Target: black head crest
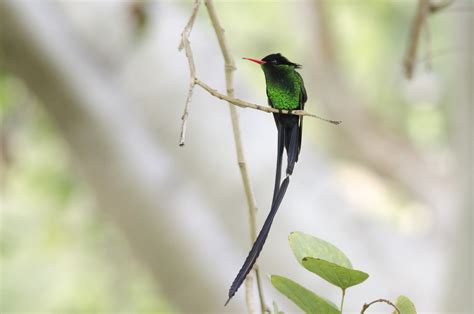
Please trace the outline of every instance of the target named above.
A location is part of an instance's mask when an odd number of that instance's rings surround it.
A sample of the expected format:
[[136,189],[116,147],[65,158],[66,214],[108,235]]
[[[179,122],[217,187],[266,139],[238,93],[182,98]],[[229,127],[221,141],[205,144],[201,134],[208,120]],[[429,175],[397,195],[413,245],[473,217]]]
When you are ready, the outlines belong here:
[[269,64],[278,65],[290,65],[295,67],[296,68],[301,68],[301,65],[294,63],[290,61],[285,57],[279,53],[274,53],[276,54],[272,54],[268,55],[261,60],[264,61]]

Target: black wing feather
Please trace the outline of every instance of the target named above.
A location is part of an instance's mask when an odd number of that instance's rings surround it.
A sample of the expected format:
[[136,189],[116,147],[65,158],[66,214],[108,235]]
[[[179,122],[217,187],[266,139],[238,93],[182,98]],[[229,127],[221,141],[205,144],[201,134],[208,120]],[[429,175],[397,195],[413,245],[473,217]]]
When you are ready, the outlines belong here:
[[[296,72],[300,79],[301,83],[300,105],[299,109],[304,111],[305,104],[307,100],[307,93],[304,84],[304,82],[301,76],[298,72]],[[299,123],[299,134],[298,138],[299,142],[298,147],[298,157],[302,144],[302,140],[303,120],[303,116],[300,116]],[[296,162],[298,160],[297,156]]]

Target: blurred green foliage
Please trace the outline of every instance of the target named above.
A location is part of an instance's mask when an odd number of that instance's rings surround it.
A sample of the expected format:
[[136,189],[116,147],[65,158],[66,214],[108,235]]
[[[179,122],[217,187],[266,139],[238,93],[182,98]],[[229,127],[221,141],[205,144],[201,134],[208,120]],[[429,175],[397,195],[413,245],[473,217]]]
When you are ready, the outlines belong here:
[[[417,75],[412,82],[404,81],[402,71],[403,58],[408,41],[410,28],[417,2],[403,1],[359,1],[337,0],[328,3],[329,20],[335,32],[334,37],[337,46],[336,54],[344,73],[352,82],[356,82],[357,93],[363,98],[373,114],[378,115],[393,128],[407,137],[422,148],[445,143],[447,128],[445,109],[446,104],[442,102],[442,91],[438,91],[440,77],[448,77],[443,60],[432,56],[436,52],[447,48],[449,44],[446,34],[449,26],[443,16],[432,15],[428,21],[430,35],[423,33],[420,41],[416,65],[418,70]],[[433,88],[437,97],[418,99],[405,95],[411,86],[429,94]],[[429,76],[422,86],[417,85],[417,79]]]
[[0,160],[1,181],[0,268],[0,313],[21,312],[95,313],[140,312],[170,312],[171,308],[161,299],[149,276],[133,257],[123,237],[106,216],[102,216],[94,203],[92,194],[83,184],[77,171],[70,166],[66,148],[53,123],[35,103],[34,97],[28,95],[21,83],[4,74],[0,74],[0,114],[2,125],[3,150],[8,150],[9,158]]

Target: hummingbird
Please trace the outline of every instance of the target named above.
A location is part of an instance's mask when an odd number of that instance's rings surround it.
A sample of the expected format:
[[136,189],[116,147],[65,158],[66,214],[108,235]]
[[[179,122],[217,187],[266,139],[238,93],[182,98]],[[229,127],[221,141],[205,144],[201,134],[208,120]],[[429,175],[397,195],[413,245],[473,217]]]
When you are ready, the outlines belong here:
[[[262,249],[270,230],[271,225],[288,187],[290,175],[292,175],[295,164],[297,162],[301,147],[302,139],[303,117],[291,114],[291,110],[304,110],[304,106],[307,99],[307,95],[302,77],[296,70],[302,66],[292,62],[278,52],[267,56],[262,59],[246,58],[242,58],[256,63],[260,65],[264,73],[266,84],[266,92],[269,106],[281,111],[278,113],[273,113],[278,135],[277,144],[277,157],[275,181],[271,208],[262,228],[257,237],[244,263],[229,290],[226,305],[235,294],[243,282],[255,263]],[[287,157],[286,178],[281,182],[281,176],[282,160],[284,150],[286,150]],[[282,113],[281,110],[289,110],[289,114]]]

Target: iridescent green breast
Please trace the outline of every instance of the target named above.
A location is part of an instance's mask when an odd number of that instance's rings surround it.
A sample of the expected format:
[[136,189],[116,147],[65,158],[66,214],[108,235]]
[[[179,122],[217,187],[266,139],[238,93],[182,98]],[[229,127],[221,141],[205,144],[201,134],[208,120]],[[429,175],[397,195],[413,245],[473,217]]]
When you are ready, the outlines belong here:
[[273,107],[278,109],[295,110],[300,108],[301,84],[300,76],[295,72],[293,68],[286,67],[277,71],[265,71],[267,90],[267,95],[270,100]]

